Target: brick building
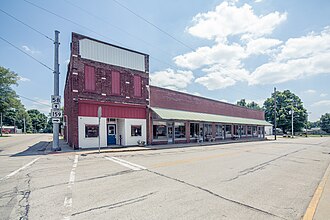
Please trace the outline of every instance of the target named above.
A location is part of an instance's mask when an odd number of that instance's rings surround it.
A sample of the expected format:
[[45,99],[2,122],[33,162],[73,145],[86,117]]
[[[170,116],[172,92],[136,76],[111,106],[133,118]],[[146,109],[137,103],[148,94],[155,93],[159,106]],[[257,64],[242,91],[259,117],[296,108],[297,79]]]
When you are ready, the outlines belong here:
[[[110,147],[116,145],[128,146],[135,145],[140,141],[150,144],[160,144],[205,141],[221,141],[225,139],[240,138],[264,138],[264,126],[269,125],[264,119],[264,112],[245,108],[230,104],[149,85],[149,55],[103,42],[81,35],[73,33],[72,37],[70,62],[68,66],[64,92],[64,103],[65,137],[70,145],[75,148],[92,148],[98,146],[98,136],[100,135],[101,147]],[[98,127],[97,109],[100,105],[102,109],[102,117]]]

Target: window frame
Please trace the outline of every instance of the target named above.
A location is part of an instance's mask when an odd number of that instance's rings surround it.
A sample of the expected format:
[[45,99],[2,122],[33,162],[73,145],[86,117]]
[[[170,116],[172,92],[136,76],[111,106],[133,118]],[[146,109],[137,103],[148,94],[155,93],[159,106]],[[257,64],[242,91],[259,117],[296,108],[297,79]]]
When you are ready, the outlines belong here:
[[[99,125],[97,124],[85,124],[85,128],[84,126],[85,132],[85,137],[86,139],[93,138],[98,138],[100,134],[99,131]],[[87,132],[89,131],[87,130],[91,130],[86,128],[88,127],[95,127],[96,129],[96,136],[88,136]]]
[[[142,135],[142,125],[131,125],[131,137],[141,137]],[[135,129],[139,129],[140,131],[136,133],[133,129],[134,128]]]

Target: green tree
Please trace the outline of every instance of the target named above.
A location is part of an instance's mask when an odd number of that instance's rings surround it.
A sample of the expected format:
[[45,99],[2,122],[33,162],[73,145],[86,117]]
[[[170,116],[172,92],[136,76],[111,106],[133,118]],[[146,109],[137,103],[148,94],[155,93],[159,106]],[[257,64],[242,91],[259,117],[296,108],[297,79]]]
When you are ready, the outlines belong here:
[[252,109],[258,110],[262,110],[262,109],[256,102],[252,101],[252,102],[247,104],[246,107]]
[[[307,120],[307,110],[303,106],[301,99],[293,93],[288,90],[282,91],[284,92],[277,91],[276,94],[277,110],[276,108],[277,116],[277,127],[283,130],[284,134],[291,130],[291,111],[293,108],[294,114],[294,131],[301,131],[301,129],[305,127]],[[274,125],[274,100],[275,94],[273,93],[271,94],[273,95],[264,102],[265,116],[266,120]]]
[[327,114],[322,115],[320,119],[320,126],[322,130],[328,133],[330,133],[330,113],[325,113]]
[[[17,74],[11,71],[10,70],[0,66],[0,113],[3,114],[10,109],[16,107],[20,104],[20,100],[17,99],[18,97],[16,93],[11,87],[11,86],[16,85],[19,78]],[[2,137],[2,129],[0,129],[1,135]]]
[[262,109],[256,102],[252,101],[251,103],[247,103],[245,99],[240,99],[242,100],[237,101],[236,105],[249,108],[252,109],[258,110],[262,110]]
[[248,106],[247,105],[246,100],[244,99],[240,99],[242,100],[237,101],[236,105],[244,107]]
[[53,131],[53,127],[52,118],[50,117],[49,116],[46,127],[43,131],[45,133],[52,133]]
[[36,109],[30,109],[32,110],[28,110],[27,112],[31,119],[32,127],[32,131],[33,133],[37,133],[46,128],[47,122],[47,116],[44,114],[40,112]]

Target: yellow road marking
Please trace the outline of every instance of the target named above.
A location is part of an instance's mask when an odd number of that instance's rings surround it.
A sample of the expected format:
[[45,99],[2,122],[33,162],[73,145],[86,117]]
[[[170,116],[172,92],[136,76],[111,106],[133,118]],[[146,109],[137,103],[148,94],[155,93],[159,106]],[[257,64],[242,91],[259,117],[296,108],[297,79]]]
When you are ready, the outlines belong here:
[[321,181],[318,186],[308,207],[303,218],[303,220],[312,220],[314,216],[315,212],[321,197],[326,183],[330,173],[330,165],[329,165]]

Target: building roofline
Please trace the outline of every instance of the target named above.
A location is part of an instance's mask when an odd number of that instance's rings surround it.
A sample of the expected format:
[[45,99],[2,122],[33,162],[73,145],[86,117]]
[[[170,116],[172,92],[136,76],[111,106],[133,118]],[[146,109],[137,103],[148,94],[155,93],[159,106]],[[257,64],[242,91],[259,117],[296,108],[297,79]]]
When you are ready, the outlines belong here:
[[77,35],[86,39],[87,39],[97,42],[107,45],[128,51],[139,54],[149,57],[149,55],[148,54],[137,51],[127,48],[112,44],[104,41],[98,40],[94,38],[89,37],[85,35],[80,34],[75,32],[72,32],[72,36],[75,35]]
[[199,98],[210,101],[214,102],[221,103],[237,107],[244,109],[246,109],[258,112],[263,112],[264,114],[264,110],[260,110],[248,108],[249,107],[240,106],[235,104],[229,103],[222,101],[217,100],[205,97],[196,95],[183,92],[174,90],[173,89],[169,89],[161,87],[150,85],[150,87],[153,87],[158,89],[165,90],[186,95],[193,97]]

